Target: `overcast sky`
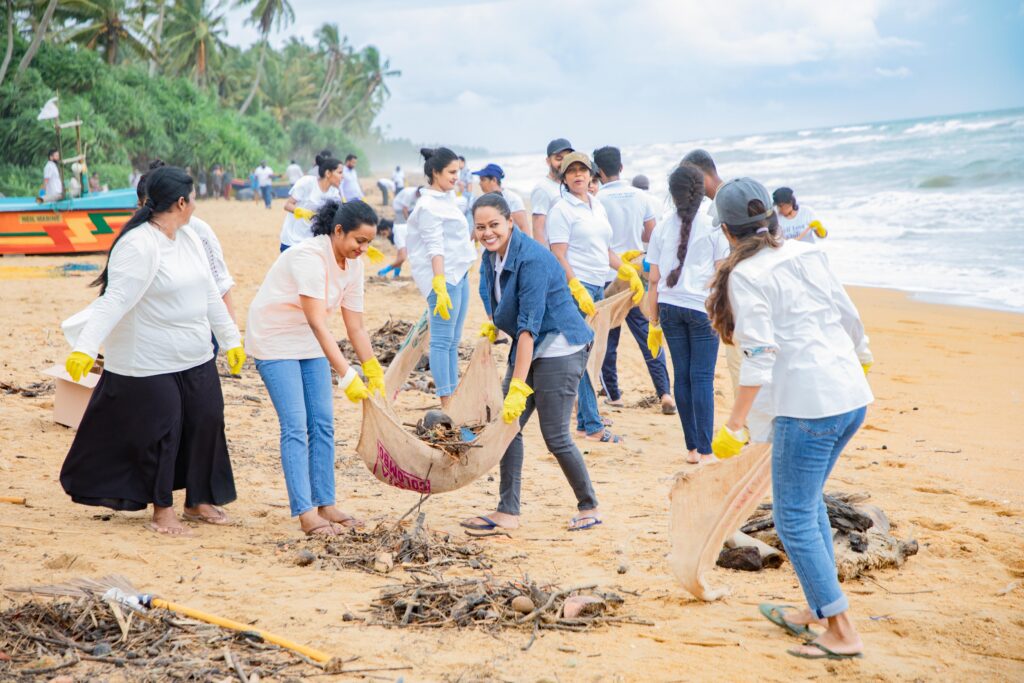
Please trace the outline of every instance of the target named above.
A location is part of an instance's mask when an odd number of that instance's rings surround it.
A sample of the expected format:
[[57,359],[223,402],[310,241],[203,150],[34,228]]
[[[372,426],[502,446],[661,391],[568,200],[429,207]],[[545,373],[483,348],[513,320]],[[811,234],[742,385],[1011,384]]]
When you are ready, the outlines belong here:
[[[292,34],[310,39],[318,25],[334,21],[356,47],[374,43],[403,75],[390,81],[392,96],[378,120],[387,135],[431,143],[480,145],[496,152],[541,150],[550,138],[564,135],[598,144],[637,144],[1024,106],[1024,2],[1018,0],[539,0],[292,0],[297,22],[271,39],[278,44]],[[254,28],[244,25],[244,10],[229,12],[230,41],[247,45],[257,38]]]

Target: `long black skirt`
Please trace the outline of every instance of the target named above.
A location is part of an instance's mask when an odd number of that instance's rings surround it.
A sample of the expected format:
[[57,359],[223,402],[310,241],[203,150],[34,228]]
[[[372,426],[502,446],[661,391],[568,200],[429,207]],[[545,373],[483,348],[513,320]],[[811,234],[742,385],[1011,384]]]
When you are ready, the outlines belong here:
[[93,393],[60,474],[61,485],[76,503],[122,510],[141,510],[152,504],[162,507],[173,507],[173,490],[186,489],[185,506],[192,507],[201,504],[223,505],[237,499],[224,428],[224,402],[215,361],[211,361],[184,371],[147,377],[131,377],[104,371]]

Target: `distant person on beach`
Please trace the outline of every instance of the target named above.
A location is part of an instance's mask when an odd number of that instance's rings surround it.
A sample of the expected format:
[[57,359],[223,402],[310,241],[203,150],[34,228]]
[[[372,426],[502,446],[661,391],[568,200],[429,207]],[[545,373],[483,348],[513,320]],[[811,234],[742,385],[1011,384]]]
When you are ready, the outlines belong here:
[[793,189],[786,187],[779,187],[773,193],[773,202],[778,211],[780,228],[785,239],[793,239],[813,243],[828,236],[827,231],[809,207],[799,205]]
[[395,213],[395,219],[396,223],[403,223],[407,222],[422,192],[422,187],[407,186],[397,193],[392,203],[392,207]]
[[[371,207],[358,199],[343,204],[334,199],[322,203],[312,223],[313,237],[280,254],[263,281],[248,311],[246,346],[269,393],[280,423],[280,454],[291,513],[307,536],[336,536],[340,531],[336,524],[347,529],[363,525],[354,516],[335,508],[335,457],[332,367],[340,379],[338,388],[355,404],[384,389],[384,371],[375,357],[364,323],[364,266],[361,258],[376,235],[377,216]],[[367,379],[366,385],[343,355],[328,325],[328,315],[339,309],[353,350]]]
[[230,168],[224,168],[223,189],[223,198],[229,201],[233,186],[235,167],[233,166]]
[[58,165],[60,162],[60,153],[58,149],[54,148],[49,151],[47,161],[44,165],[43,174],[43,181],[41,187],[41,198],[43,202],[52,202],[60,200],[63,195],[63,187],[60,170]]
[[396,165],[394,172],[392,175],[392,180],[395,186],[395,193],[400,192],[404,189],[405,183],[405,175],[400,165]]
[[528,236],[532,237],[532,228],[529,224],[525,205],[521,197],[513,191],[502,187],[502,181],[505,176],[503,169],[497,164],[491,163],[471,174],[478,176],[481,192],[485,194],[490,193],[496,193],[502,195],[509,207],[513,223]]
[[343,180],[342,162],[335,158],[318,156],[316,160],[318,172],[316,177],[304,176],[292,187],[288,199],[283,207],[286,214],[280,234],[280,251],[284,251],[293,246],[313,236],[312,220],[321,207],[328,201],[341,199],[339,188]]
[[647,202],[650,207],[651,212],[655,217],[656,228],[658,219],[664,210],[655,197],[650,192],[650,182],[648,177],[643,174],[638,174],[632,178],[632,186],[642,191]]
[[[570,291],[577,302],[582,317],[586,318],[596,312],[595,303],[603,298],[607,273],[610,266],[617,271],[618,277],[629,282],[635,304],[643,297],[643,285],[637,272],[630,265],[623,265],[619,256],[610,248],[613,232],[602,201],[588,192],[594,166],[587,154],[572,152],[563,157],[560,172],[565,193],[547,213],[546,226],[551,251],[563,267]],[[595,390],[588,372],[583,372],[578,388],[577,435],[593,441],[616,444],[621,443],[623,439],[606,428],[599,411]]]
[[396,249],[396,256],[392,263],[378,271],[377,275],[383,277],[390,273],[394,279],[400,276],[402,266],[406,260],[408,255],[407,242],[407,224],[403,223],[398,223],[382,218],[378,225],[378,235],[385,230],[388,234],[388,238],[392,242]]
[[[655,226],[655,218],[644,193],[620,178],[623,168],[620,149],[607,146],[594,151],[594,160],[602,186],[597,195],[606,211],[612,230],[610,248],[626,263],[642,259]],[[670,391],[670,385],[664,353],[660,351],[653,357],[647,346],[648,321],[639,306],[634,306],[627,315],[625,324],[634,337],[642,354],[664,414],[675,414],[676,406]],[[606,354],[602,366],[602,382],[607,395],[606,403],[613,406],[623,406],[617,372],[617,353],[622,326],[609,329]],[[617,278],[616,270],[607,270],[606,286]]]
[[[803,590],[808,609],[797,609],[781,605],[761,604],[761,613],[773,623],[803,638],[806,643],[786,652],[798,658],[828,660],[860,658],[864,647],[849,615],[849,603],[839,584],[833,550],[833,537],[823,496],[824,487],[840,455],[864,421],[867,405],[874,400],[865,376],[873,359],[859,314],[820,248],[793,240],[782,240],[771,198],[761,183],[742,177],[718,188],[715,199],[717,219],[732,248],[728,259],[717,269],[707,304],[711,322],[724,341],[742,348],[740,388],[728,420],[712,441],[712,450],[719,459],[737,455],[748,440],[771,441],[772,500],[776,529]],[[811,632],[809,625],[825,626],[825,632]]]
[[458,208],[453,191],[459,178],[459,160],[451,149],[440,147],[420,150],[424,160],[424,174],[428,182],[408,219],[407,248],[413,278],[422,295],[427,299],[430,329],[429,350],[430,368],[442,407],[447,409],[458,380],[458,347],[469,305],[469,281],[467,275],[470,266],[476,261],[477,253],[472,244],[464,212]]
[[350,201],[363,198],[364,194],[359,183],[358,175],[356,169],[358,159],[356,155],[349,153],[346,157],[343,172],[343,178],[341,188],[341,193],[342,201]]
[[652,352],[667,343],[672,360],[674,390],[687,452],[686,461],[692,464],[713,460],[711,446],[714,418],[714,377],[719,347],[719,337],[712,328],[705,308],[710,283],[716,268],[729,254],[728,243],[720,228],[714,227],[700,209],[704,194],[703,173],[693,165],[681,164],[669,175],[669,191],[674,209],[663,216],[650,241],[647,258],[650,264],[650,288],[648,299],[651,322],[646,342]]
[[533,237],[542,244],[548,245],[546,225],[546,218],[549,211],[562,196],[562,185],[560,169],[562,159],[568,154],[574,151],[570,142],[562,137],[549,142],[545,160],[548,170],[547,175],[539,181],[532,191],[530,197],[532,217]]
[[294,186],[296,182],[305,175],[300,165],[293,159],[287,167],[286,166],[285,174],[290,186]]
[[98,172],[93,172],[89,178],[88,184],[90,193],[97,193],[102,191],[102,186]]
[[[691,164],[699,169],[704,177],[704,186],[705,196],[710,200],[707,214],[714,228],[720,227],[714,200],[718,190],[724,183],[718,174],[716,166],[712,158],[708,152],[702,149],[695,149],[685,155],[682,162]],[[734,399],[738,393],[741,359],[739,350],[733,345],[726,343],[726,358]]]
[[275,174],[272,168],[267,165],[265,161],[261,161],[261,164],[254,170],[254,174],[259,193],[263,200],[266,208],[270,209],[272,205],[273,193],[273,189],[272,185]]
[[395,186],[393,181],[389,178],[378,178],[376,184],[382,195],[382,207],[386,207],[388,205],[389,193],[395,194]]
[[[473,207],[476,240],[486,248],[480,263],[480,296],[492,322],[485,323],[480,334],[495,341],[499,330],[509,335],[513,341],[503,386],[502,420],[524,426],[536,411],[546,450],[555,456],[575,496],[578,513],[569,522],[568,531],[589,530],[602,523],[598,503],[585,461],[574,442],[570,429],[573,402],[583,375],[594,334],[579,315],[558,260],[546,248],[513,227],[509,205],[499,193],[482,194]],[[495,511],[462,521],[462,527],[480,531],[519,527],[521,483],[524,454],[523,436],[520,430],[504,453],[500,466],[499,503]]]
[[215,198],[223,198],[224,180],[224,168],[219,164],[214,164],[211,174],[211,196]]
[[106,267],[94,283],[101,291],[83,328],[77,332],[65,367],[75,382],[89,372],[102,345],[105,365],[59,476],[65,491],[79,504],[103,506],[118,510],[142,510],[152,503],[154,510],[148,530],[172,536],[190,535],[173,510],[173,490],[186,488],[184,519],[222,525],[231,521],[220,507],[235,500],[236,494],[224,429],[224,404],[218,372],[210,341],[212,331],[226,349],[230,373],[238,375],[245,361],[240,334],[221,299],[202,244],[189,225],[196,204],[192,180],[181,168],[161,167],[148,173],[145,183],[146,201],[120,232],[111,249]]

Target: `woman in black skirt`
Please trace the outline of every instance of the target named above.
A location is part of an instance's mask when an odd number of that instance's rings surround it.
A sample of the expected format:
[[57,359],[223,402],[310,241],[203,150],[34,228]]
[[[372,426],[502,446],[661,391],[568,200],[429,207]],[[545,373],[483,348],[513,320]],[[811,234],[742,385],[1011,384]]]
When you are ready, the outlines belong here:
[[232,374],[238,374],[245,360],[239,332],[224,306],[200,241],[188,225],[195,206],[193,180],[180,168],[162,167],[148,173],[146,202],[123,228],[111,249],[106,268],[93,284],[101,286],[101,296],[88,308],[87,321],[77,334],[67,328],[74,348],[65,365],[75,382],[90,370],[102,344],[104,348],[104,369],[59,476],[64,489],[77,503],[123,510],[142,510],[152,503],[154,511],[147,529],[167,535],[190,535],[173,510],[173,490],[186,488],[184,519],[217,524],[231,521],[219,506],[235,500],[236,494],[224,431],[223,396],[210,342],[211,330],[225,349]]

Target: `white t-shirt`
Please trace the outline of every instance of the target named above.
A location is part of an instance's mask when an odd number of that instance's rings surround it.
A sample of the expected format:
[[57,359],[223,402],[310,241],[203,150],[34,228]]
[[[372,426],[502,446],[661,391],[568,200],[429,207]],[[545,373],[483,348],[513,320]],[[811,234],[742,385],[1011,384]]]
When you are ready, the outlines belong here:
[[[788,240],[796,238],[808,227],[809,223],[816,219],[814,212],[809,207],[801,206],[792,218],[787,218],[780,213],[776,208],[776,212],[783,237]],[[811,244],[820,241],[812,229],[800,240]]]
[[465,276],[478,255],[468,235],[468,223],[463,211],[459,209],[453,192],[440,192],[425,187],[407,223],[407,239],[408,259],[412,269],[413,278],[422,295],[429,296],[433,277],[432,257],[437,255],[444,256],[445,280],[452,285],[457,285]]
[[44,166],[43,174],[44,182],[44,194],[48,197],[53,197],[61,194],[63,190],[58,166],[54,161],[48,160]]
[[377,182],[379,186],[382,186],[391,192],[394,192],[396,188],[394,183],[392,179],[386,178],[379,178]]
[[677,213],[673,210],[665,213],[659,222],[651,238],[647,254],[647,261],[659,269],[658,302],[706,313],[705,302],[709,294],[709,285],[714,276],[717,262],[727,257],[729,252],[728,242],[720,228],[714,228],[708,216],[698,211],[692,223],[684,264],[675,286],[670,288],[667,283],[668,274],[679,264],[677,256],[680,240],[681,221]]
[[419,188],[410,186],[404,188],[397,193],[392,203],[392,208],[394,209],[396,220],[400,220],[404,219],[403,208],[411,215],[418,199],[417,192]]
[[190,220],[189,225],[199,238],[202,244],[215,282],[221,297],[235,285],[234,281],[225,262],[221,245],[211,226],[201,219],[193,215]]
[[[337,187],[329,185],[327,191],[321,190],[319,183],[320,179],[312,176],[303,176],[295,184],[290,191],[290,197],[295,199],[297,207],[311,210],[315,213],[327,201],[332,199],[340,201],[341,196]],[[288,247],[312,237],[311,220],[296,218],[291,212],[286,212],[280,236],[280,242]]]
[[293,163],[286,168],[286,175],[290,183],[293,184],[303,177],[304,173],[301,167],[297,164]]
[[[645,222],[655,218],[644,192],[623,180],[618,180],[603,185],[597,195],[606,211],[613,231],[610,247],[617,255],[630,250],[644,250],[643,235]],[[617,274],[614,269],[609,269],[606,281],[614,280]]]
[[501,193],[509,207],[511,213],[516,213],[517,211],[521,211],[525,212],[525,205],[521,196],[515,192],[506,188],[502,188]]
[[351,169],[343,165],[343,177],[341,185],[342,198],[346,201],[360,199],[364,196],[359,183],[356,169]]
[[404,186],[404,182],[405,176],[404,172],[400,169],[396,169],[392,176],[392,180],[397,188],[400,188]]
[[612,228],[600,199],[589,195],[589,205],[572,194],[568,193],[551,208],[547,215],[546,232],[550,244],[568,244],[567,259],[577,278],[582,282],[597,286],[604,286],[609,265],[608,251],[612,237]]
[[557,202],[563,196],[561,184],[553,180],[549,177],[545,175],[537,184],[532,191],[530,197],[532,215],[547,215],[550,210]]
[[397,223],[393,225],[394,246],[399,250],[407,247],[407,239],[408,227],[406,223]]
[[361,259],[347,259],[345,270],[338,265],[329,235],[320,235],[303,242],[281,253],[267,274],[249,310],[245,343],[247,352],[255,358],[262,360],[319,358],[325,355],[306,319],[301,304],[300,295],[324,301],[328,312],[340,307],[357,312],[363,312],[364,288],[364,267]]
[[212,359],[211,327],[221,347],[234,348],[241,344],[240,333],[228,314],[212,275],[201,242],[188,226],[181,227],[172,240],[147,222],[127,233],[111,252],[108,267],[108,287],[96,303],[91,317],[75,342],[75,349],[96,358],[102,344],[104,348],[105,369],[120,375],[143,377],[185,371]]
[[273,177],[274,173],[272,168],[268,166],[260,166],[255,169],[254,174],[259,187],[263,187],[272,185]]

